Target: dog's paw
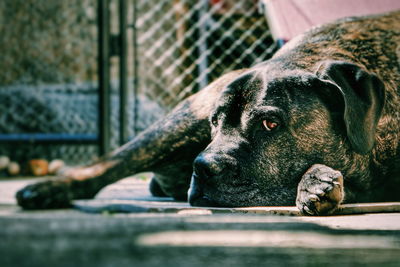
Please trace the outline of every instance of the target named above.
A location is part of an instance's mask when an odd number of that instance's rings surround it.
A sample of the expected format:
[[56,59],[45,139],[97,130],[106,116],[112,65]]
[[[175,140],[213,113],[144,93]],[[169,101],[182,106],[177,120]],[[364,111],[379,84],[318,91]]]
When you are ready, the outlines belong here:
[[20,190],[16,193],[16,197],[18,205],[25,209],[45,209],[66,208],[71,206],[71,201],[73,197],[68,183],[61,181],[54,181],[50,180],[48,181],[40,182],[35,184],[29,185],[24,188]]
[[298,186],[296,205],[303,214],[308,215],[325,215],[334,212],[338,206],[342,201],[344,197],[343,184],[343,177],[340,172],[321,164],[316,164],[311,167],[303,176]]

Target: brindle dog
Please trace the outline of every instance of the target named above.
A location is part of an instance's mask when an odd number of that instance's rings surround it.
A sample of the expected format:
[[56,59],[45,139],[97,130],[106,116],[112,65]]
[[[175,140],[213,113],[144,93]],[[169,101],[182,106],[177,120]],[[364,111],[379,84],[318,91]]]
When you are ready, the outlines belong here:
[[91,166],[70,171],[66,178],[44,182],[28,186],[17,193],[17,201],[25,209],[66,207],[74,199],[91,198],[103,187],[120,179],[138,172],[151,171],[155,173],[150,186],[151,192],[158,196],[171,196],[180,200],[186,200],[189,188],[189,202],[195,206],[239,206],[296,205],[305,214],[325,214],[333,212],[343,200],[348,202],[385,201],[400,200],[400,159],[399,154],[400,100],[399,96],[400,76],[400,10],[385,15],[344,19],[334,23],[315,28],[288,43],[269,60],[250,69],[232,72],[223,76],[198,93],[179,104],[168,116],[153,125],[130,142]]

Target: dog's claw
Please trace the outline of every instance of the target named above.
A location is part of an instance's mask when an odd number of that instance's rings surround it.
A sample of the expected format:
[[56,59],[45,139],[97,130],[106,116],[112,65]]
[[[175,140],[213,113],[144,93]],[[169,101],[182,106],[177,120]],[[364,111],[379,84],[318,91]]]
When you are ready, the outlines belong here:
[[312,215],[313,215],[313,212],[306,206],[304,206],[303,209],[307,214]]
[[315,202],[320,200],[318,196],[313,194],[309,195],[309,197],[310,201]]
[[323,190],[319,189],[315,191],[315,194],[322,197],[326,194],[325,193]]

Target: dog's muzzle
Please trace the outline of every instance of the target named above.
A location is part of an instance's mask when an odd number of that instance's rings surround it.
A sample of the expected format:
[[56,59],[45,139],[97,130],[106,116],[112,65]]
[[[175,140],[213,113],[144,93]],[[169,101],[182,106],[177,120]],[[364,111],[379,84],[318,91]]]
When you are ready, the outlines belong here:
[[193,167],[193,172],[191,184],[188,194],[189,198],[189,203],[193,206],[207,206],[212,207],[219,206],[217,202],[211,198],[210,193],[214,195],[219,183],[224,183],[224,177],[229,177],[236,176],[237,168],[236,160],[228,155],[222,154],[214,154],[203,152],[195,159]]

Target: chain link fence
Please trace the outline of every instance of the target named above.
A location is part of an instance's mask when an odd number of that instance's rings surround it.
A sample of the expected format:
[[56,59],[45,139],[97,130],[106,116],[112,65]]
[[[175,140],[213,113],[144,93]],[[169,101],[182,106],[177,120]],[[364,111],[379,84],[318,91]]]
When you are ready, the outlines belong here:
[[202,0],[198,1],[188,0],[150,0],[148,1],[137,1],[138,9],[138,17],[137,24],[138,36],[140,93],[149,95],[150,99],[155,99],[163,106],[170,108],[186,97],[202,88],[222,74],[234,69],[245,68],[269,58],[276,49],[267,26],[264,15],[258,12],[259,3],[255,0]]
[[[86,123],[89,118],[83,117],[86,112],[85,98],[88,92],[96,90],[97,71],[96,58],[97,37],[96,28],[96,3],[92,0],[72,0],[68,1],[46,0],[2,0],[0,4],[0,58],[0,134],[13,135],[17,134],[48,133],[59,134],[86,132],[96,133],[96,127]],[[7,155],[13,160],[21,162],[34,158],[61,158],[74,163],[80,160],[88,161],[87,157],[96,153],[96,146],[64,145],[48,145],[31,142],[1,142],[0,147],[0,155]],[[96,116],[95,111],[91,116]]]
[[[0,69],[0,134],[12,134],[38,133],[79,135],[83,134],[96,136],[98,132],[97,21],[97,0],[2,0],[0,4]],[[128,117],[129,135],[134,136],[133,122],[135,102],[138,120],[137,130],[142,130],[164,114],[185,97],[197,91],[222,74],[230,70],[247,67],[269,58],[276,49],[263,15],[258,12],[258,2],[254,0],[145,0],[128,1],[128,25],[137,27],[128,27]],[[0,155],[7,155],[13,160],[22,161],[34,158],[63,159],[70,164],[82,164],[90,161],[97,156],[97,144],[42,144],[35,142],[19,142],[7,143],[1,142]],[[112,148],[118,145],[119,104],[117,91],[118,87],[118,58],[111,57],[111,62]],[[111,0],[112,29],[115,28],[117,1]],[[134,85],[138,86],[136,99],[133,93]],[[138,14],[134,23],[134,8]],[[133,57],[136,46],[138,58]]]

